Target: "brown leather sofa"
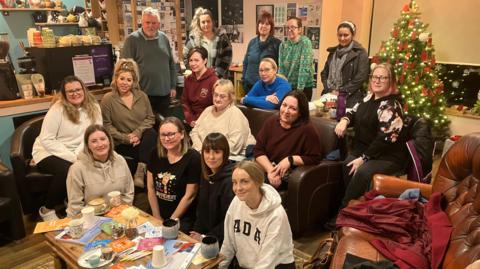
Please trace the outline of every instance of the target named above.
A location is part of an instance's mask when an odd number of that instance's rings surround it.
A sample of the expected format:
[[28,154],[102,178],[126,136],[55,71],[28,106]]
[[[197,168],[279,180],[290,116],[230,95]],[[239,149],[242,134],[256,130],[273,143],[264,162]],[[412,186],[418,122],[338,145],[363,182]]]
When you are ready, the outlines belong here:
[[[288,190],[286,194],[286,209],[290,224],[294,237],[298,237],[304,232],[313,228],[320,228],[338,206],[338,200],[340,189],[340,184],[342,177],[342,169],[341,162],[337,161],[324,161],[319,164],[314,166],[304,166],[296,168],[291,174],[289,181]],[[336,123],[335,121],[317,117],[311,117],[311,121],[316,128],[320,137],[319,143],[322,149],[322,158],[336,148],[338,142],[334,130]],[[268,110],[255,108],[251,108],[239,105],[239,107],[248,120],[253,135],[256,136],[262,127],[266,119],[279,111],[275,110]]]
[[17,240],[24,238],[26,234],[25,231],[21,206],[14,177],[11,171],[0,160],[0,222],[1,226],[0,233],[0,239]]
[[[448,248],[442,264],[442,269],[456,269],[465,268],[480,257],[480,187],[479,183],[480,179],[480,133],[474,133],[464,137],[452,146],[442,159],[439,168],[432,185],[423,184],[383,175],[375,175],[373,182],[375,190],[388,197],[397,197],[407,188],[419,188],[424,196],[429,197],[432,192],[441,192],[443,196],[442,204],[452,223],[453,229]],[[385,258],[368,243],[376,236],[351,228],[340,228],[340,238],[330,269],[343,268],[345,257],[347,253],[371,260],[377,261]]]

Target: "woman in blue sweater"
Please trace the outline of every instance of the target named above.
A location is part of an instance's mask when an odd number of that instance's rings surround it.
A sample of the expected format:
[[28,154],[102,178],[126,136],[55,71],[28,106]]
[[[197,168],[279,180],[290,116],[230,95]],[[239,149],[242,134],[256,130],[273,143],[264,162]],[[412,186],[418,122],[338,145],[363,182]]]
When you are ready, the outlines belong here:
[[268,109],[278,109],[284,97],[292,90],[291,86],[285,78],[277,75],[278,66],[272,58],[264,58],[260,63],[259,69],[260,79],[254,85],[249,93],[241,99],[241,103],[249,106]]
[[259,79],[258,70],[261,59],[269,57],[273,59],[277,62],[278,58],[279,48],[281,41],[273,36],[274,32],[274,21],[272,15],[268,13],[264,13],[258,18],[257,25],[256,37],[250,40],[243,62],[243,84],[245,92],[248,93],[252,87]]

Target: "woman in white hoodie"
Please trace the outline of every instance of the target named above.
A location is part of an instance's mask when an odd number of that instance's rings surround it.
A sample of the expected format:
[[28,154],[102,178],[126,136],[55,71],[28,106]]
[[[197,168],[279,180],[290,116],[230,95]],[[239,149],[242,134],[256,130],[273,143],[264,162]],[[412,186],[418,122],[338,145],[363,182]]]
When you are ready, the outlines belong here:
[[250,161],[242,161],[237,164],[232,176],[233,191],[236,195],[230,205],[225,218],[224,235],[224,242],[220,251],[226,259],[219,264],[220,269],[227,269],[235,256],[239,266],[243,268],[267,269],[295,268],[294,264],[292,234],[287,215],[281,204],[281,198],[273,187],[264,183],[264,172],[258,164]]
[[132,204],[134,196],[134,186],[131,174],[128,166],[124,158],[113,150],[113,140],[106,128],[100,125],[91,125],[86,129],[84,137],[84,148],[83,152],[79,154],[77,161],[70,167],[67,179],[67,188],[68,200],[67,215],[71,217],[78,215],[83,207],[85,207],[90,200],[101,197],[107,201],[107,194],[112,191],[120,191],[123,202],[127,204]]

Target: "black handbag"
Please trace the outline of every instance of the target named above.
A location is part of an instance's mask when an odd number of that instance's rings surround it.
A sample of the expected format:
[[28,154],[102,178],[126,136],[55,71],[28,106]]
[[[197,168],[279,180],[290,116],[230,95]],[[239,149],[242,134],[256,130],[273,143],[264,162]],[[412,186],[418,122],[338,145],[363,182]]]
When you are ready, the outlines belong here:
[[317,249],[313,255],[310,260],[303,265],[303,269],[328,269],[333,258],[338,241],[338,237],[337,232],[332,232],[329,238],[322,240],[319,245]]

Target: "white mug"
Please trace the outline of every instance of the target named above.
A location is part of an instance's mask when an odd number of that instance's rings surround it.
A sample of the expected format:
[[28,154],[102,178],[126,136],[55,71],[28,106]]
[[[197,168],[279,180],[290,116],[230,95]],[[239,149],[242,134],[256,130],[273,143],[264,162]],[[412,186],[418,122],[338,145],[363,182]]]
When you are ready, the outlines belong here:
[[82,216],[83,221],[84,221],[86,226],[88,227],[92,225],[94,223],[95,219],[95,208],[91,207],[92,206],[87,206],[81,210]]

